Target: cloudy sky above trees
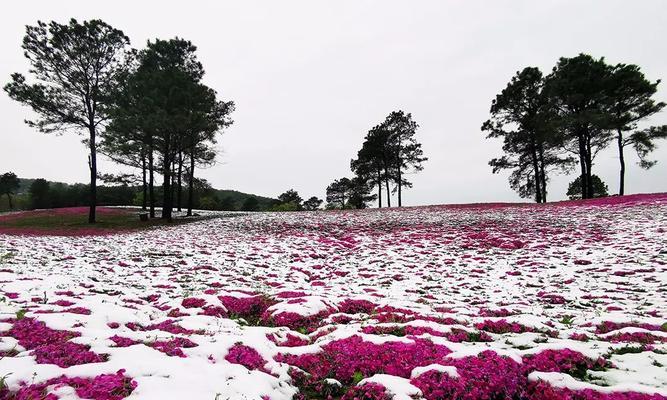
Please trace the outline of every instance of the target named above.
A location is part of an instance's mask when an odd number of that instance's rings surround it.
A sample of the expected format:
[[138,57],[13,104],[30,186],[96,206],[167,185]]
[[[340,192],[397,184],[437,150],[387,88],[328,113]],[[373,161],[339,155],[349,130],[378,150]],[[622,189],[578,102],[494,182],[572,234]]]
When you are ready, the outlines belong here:
[[[133,47],[142,47],[148,39],[182,37],[197,45],[199,58],[207,71],[204,82],[218,91],[220,98],[236,102],[235,124],[219,138],[219,164],[199,173],[217,188],[232,189],[274,197],[292,187],[304,197],[323,196],[326,186],[337,177],[350,176],[349,162],[359,149],[368,130],[397,108],[411,113],[420,126],[417,137],[429,159],[421,173],[410,177],[415,186],[404,193],[404,204],[411,205],[487,201],[518,201],[520,197],[509,188],[506,174],[493,175],[487,162],[501,153],[501,141],[487,140],[479,127],[488,118],[491,101],[519,69],[535,65],[547,74],[560,56],[572,57],[582,52],[605,57],[608,63],[637,63],[650,81],[667,77],[667,54],[665,50],[667,3],[661,0],[629,2],[622,0],[576,1],[311,1],[124,1],[105,2],[46,0],[5,4],[0,29],[0,78],[4,86],[12,72],[28,72],[20,46],[26,25],[38,21],[100,18],[130,36]],[[79,142],[82,137],[44,135],[22,123],[31,112],[0,92],[0,171],[11,170],[21,177],[38,178],[71,183],[87,181],[86,150]],[[626,177],[627,193],[667,191],[667,141],[662,141],[652,157],[661,161],[650,171],[640,170],[632,153]],[[612,192],[617,191],[618,160],[613,146],[598,155],[593,172],[604,178]],[[553,176],[549,191],[549,200],[564,199],[567,183],[575,178],[575,174]],[[645,121],[646,125],[667,124],[667,111]],[[667,102],[667,81],[660,85],[656,99]],[[113,172],[119,167],[103,160],[100,172]]]

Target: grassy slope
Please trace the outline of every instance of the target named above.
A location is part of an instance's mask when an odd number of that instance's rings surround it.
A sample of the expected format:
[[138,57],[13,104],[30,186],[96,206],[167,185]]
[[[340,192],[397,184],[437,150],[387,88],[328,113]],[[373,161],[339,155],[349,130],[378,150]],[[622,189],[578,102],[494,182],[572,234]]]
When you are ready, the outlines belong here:
[[137,210],[97,207],[97,224],[91,224],[87,223],[88,209],[83,207],[28,211],[10,214],[0,215],[0,234],[26,234],[75,235],[90,235],[103,234],[144,229],[157,226],[179,224],[203,219],[201,218],[175,219],[172,224],[160,219],[152,219],[146,222],[140,221]]

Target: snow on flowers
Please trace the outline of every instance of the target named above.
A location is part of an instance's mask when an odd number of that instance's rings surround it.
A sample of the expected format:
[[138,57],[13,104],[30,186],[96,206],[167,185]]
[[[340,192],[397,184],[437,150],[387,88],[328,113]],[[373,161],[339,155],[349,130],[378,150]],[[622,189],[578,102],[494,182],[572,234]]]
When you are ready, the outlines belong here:
[[292,213],[253,213],[136,233],[60,237],[0,235],[0,400],[78,398],[100,399],[145,398],[370,399],[413,398],[435,399],[660,400],[667,394],[667,301],[664,296],[667,256],[664,250],[664,233],[667,226],[667,195],[639,195],[605,200],[517,206],[501,204],[423,207],[353,212]]

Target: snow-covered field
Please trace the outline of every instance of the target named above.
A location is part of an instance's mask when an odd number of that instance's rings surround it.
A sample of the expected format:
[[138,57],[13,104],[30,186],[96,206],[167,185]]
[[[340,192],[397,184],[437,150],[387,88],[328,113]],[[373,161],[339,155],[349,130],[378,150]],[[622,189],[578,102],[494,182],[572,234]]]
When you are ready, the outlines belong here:
[[0,399],[289,399],[293,398],[398,399],[664,399],[667,387],[667,195],[645,195],[577,203],[536,206],[470,205],[339,212],[263,213],[235,216],[135,233],[83,237],[0,236]]

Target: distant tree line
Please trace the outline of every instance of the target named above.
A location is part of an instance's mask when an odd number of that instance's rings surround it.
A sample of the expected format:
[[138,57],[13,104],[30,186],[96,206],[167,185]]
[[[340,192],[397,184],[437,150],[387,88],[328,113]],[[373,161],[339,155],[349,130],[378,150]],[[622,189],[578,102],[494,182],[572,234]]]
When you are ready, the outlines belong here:
[[[44,179],[21,179],[11,172],[0,174],[0,211],[88,206],[90,193],[88,184],[70,184],[48,181]],[[195,178],[195,182],[193,186],[193,205],[195,209],[226,211],[267,211],[279,204],[279,200],[230,190],[221,190],[215,189],[204,179]],[[143,191],[140,185],[120,184],[110,185],[97,185],[97,204],[107,206],[141,206],[143,201]],[[162,187],[156,187],[156,207],[162,207]]]
[[[29,63],[33,82],[29,82],[23,74],[15,73],[4,88],[11,98],[32,108],[36,115],[28,124],[46,133],[70,130],[85,134],[84,142],[89,150],[88,165],[90,174],[89,195],[89,223],[96,221],[95,208],[98,203],[98,181],[97,154],[101,153],[121,164],[132,167],[139,171],[138,176],[104,176],[106,180],[120,182],[134,179],[139,181],[142,189],[141,205],[154,217],[156,204],[162,205],[161,217],[170,220],[174,208],[186,207],[189,216],[195,204],[196,168],[210,165],[215,162],[216,135],[233,122],[229,117],[234,109],[234,103],[218,100],[216,91],[201,82],[205,71],[196,56],[196,46],[181,38],[149,41],[143,50],[130,49],[130,39],[120,31],[99,20],[79,22],[73,19],[67,24],[37,22],[37,26],[27,26],[22,46]],[[162,177],[161,191],[156,190],[156,174]]]
[[[387,207],[391,207],[391,193],[397,193],[398,207],[402,207],[402,191],[413,186],[411,182],[406,179],[406,174],[423,170],[422,163],[426,161],[420,143],[416,141],[415,135],[419,126],[412,118],[411,114],[399,110],[389,114],[384,121],[370,130],[366,136],[361,148],[357,154],[357,158],[351,160],[350,167],[355,176],[351,178],[343,177],[332,182],[326,189],[327,209],[366,208],[370,202],[377,200],[379,209],[383,206],[383,191],[385,192]],[[377,187],[377,194],[370,193]]]
[[667,138],[667,125],[639,129],[637,124],[665,108],[665,103],[653,99],[660,81],[650,82],[637,66],[626,64],[608,65],[603,58],[597,59],[584,53],[572,58],[561,58],[547,77],[536,67],[528,67],[518,72],[492,102],[490,119],[483,124],[482,130],[488,132],[488,138],[503,138],[503,156],[489,161],[494,173],[504,170],[512,170],[509,179],[510,186],[525,198],[533,197],[537,203],[547,201],[549,173],[553,171],[568,172],[578,167],[579,175],[573,184],[580,186],[576,191],[571,184],[567,195],[587,199],[605,194],[607,190],[599,190],[604,183],[593,174],[594,159],[600,151],[615,143],[619,159],[619,196],[625,192],[625,148],[631,146],[638,156],[640,167],[649,169],[657,162],[647,158],[655,148],[655,140]]
[[314,211],[319,209],[324,201],[314,196],[313,196],[304,201],[297,191],[293,189],[289,189],[278,196],[277,200],[272,203],[268,209],[268,211]]

